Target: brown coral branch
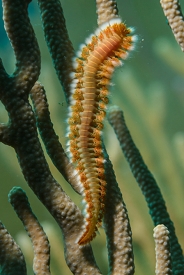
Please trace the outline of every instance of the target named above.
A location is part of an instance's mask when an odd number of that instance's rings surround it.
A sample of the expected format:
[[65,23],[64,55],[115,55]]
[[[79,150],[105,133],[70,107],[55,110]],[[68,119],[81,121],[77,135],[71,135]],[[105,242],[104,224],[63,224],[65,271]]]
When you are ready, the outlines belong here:
[[3,18],[6,31],[13,47],[16,59],[16,68],[13,74],[13,76],[17,86],[20,88],[24,89],[24,92],[19,94],[21,95],[25,92],[29,93],[29,90],[33,85],[39,74],[40,70],[40,54],[39,49],[35,35],[29,19],[27,9],[29,1],[28,0],[18,1],[11,1],[7,0],[3,0]]
[[52,122],[51,123],[49,108],[44,88],[40,83],[36,82],[30,93],[34,108],[36,117],[37,125],[48,154],[56,167],[66,180],[70,183],[74,190],[80,193],[80,187],[78,184],[77,176],[73,166],[70,162],[60,142],[59,143],[59,138],[56,134],[54,130]]
[[169,241],[169,232],[166,226],[162,224],[158,225],[154,228],[154,235],[155,243],[156,261],[156,266],[155,273],[159,275],[172,275],[171,264],[170,250]]
[[70,84],[71,80],[70,73],[72,70],[72,58],[74,55],[74,50],[68,34],[61,4],[59,0],[49,0],[51,1],[38,0],[38,2],[41,14],[43,26],[45,37],[54,65],[57,74],[61,84],[63,87],[67,102],[69,104],[70,92]]
[[33,268],[34,274],[45,275],[50,275],[50,248],[48,239],[42,227],[35,216],[32,211],[26,195],[24,191],[19,187],[15,187],[10,191],[9,196],[9,200],[12,205],[18,216],[21,220],[30,238],[33,245],[34,256],[33,263]]
[[8,133],[9,129],[8,125],[4,124],[5,123],[0,123],[0,141],[6,144],[10,144],[11,141],[8,139]]
[[98,17],[97,21],[98,25],[99,26],[106,22],[107,22],[112,19],[117,18],[118,18],[118,11],[117,4],[115,0],[96,0],[97,12]]
[[180,46],[183,52],[184,50],[184,17],[182,13],[180,5],[179,0],[160,0],[161,5],[163,9],[164,13],[168,20],[170,26],[174,35],[176,40]]
[[119,107],[114,106],[109,109],[108,115],[108,119],[114,130],[120,143],[121,148],[130,166],[132,172],[136,180],[139,185],[148,205],[150,214],[155,226],[159,224],[164,224],[168,229],[170,233],[170,240],[172,264],[174,274],[183,274],[184,270],[184,260],[183,256],[182,249],[178,241],[173,223],[171,220],[159,187],[153,176],[146,165],[139,151],[133,141],[129,131],[126,125],[124,117],[122,112]]
[[134,274],[134,260],[132,242],[132,234],[131,230],[127,211],[126,206],[123,200],[122,195],[117,183],[113,168],[108,155],[104,147],[104,153],[106,161],[105,166],[107,186],[107,190],[105,206],[104,223],[104,227],[107,237],[108,256],[109,262],[109,274],[116,275]]
[[13,275],[25,275],[27,274],[26,270],[26,266],[25,262],[24,257],[20,248],[16,243],[2,223],[0,220],[0,274]]

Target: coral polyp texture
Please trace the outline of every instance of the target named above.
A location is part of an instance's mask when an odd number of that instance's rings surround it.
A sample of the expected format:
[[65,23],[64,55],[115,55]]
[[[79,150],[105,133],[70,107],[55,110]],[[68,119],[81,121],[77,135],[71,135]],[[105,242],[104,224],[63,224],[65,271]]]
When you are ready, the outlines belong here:
[[162,274],[166,274],[171,275],[172,273],[171,264],[170,253],[169,236],[169,232],[167,228],[167,227],[162,224],[160,224],[154,228],[155,249],[156,255],[156,274],[160,275]]
[[182,51],[184,51],[184,17],[182,13],[180,4],[178,0],[160,0],[161,5],[163,9],[164,13],[168,20],[168,22],[178,43],[181,47]]

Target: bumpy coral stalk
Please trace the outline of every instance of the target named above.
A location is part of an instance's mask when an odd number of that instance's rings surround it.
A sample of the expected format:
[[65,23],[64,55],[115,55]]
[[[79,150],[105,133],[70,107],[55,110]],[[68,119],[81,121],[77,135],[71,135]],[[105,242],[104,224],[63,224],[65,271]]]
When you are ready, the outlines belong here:
[[72,164],[69,160],[65,152],[53,127],[53,123],[51,122],[49,108],[45,91],[43,86],[37,81],[31,91],[31,97],[33,104],[36,118],[37,126],[39,130],[42,139],[46,148],[48,154],[56,167],[67,181],[68,181],[76,192],[80,193],[80,187],[78,183],[76,172]]
[[9,196],[9,200],[12,205],[18,216],[21,220],[28,234],[32,241],[34,254],[33,267],[34,274],[43,275],[50,275],[50,248],[48,239],[42,227],[33,213],[31,209],[29,204],[28,199],[24,191],[19,187],[15,187],[10,191]]
[[2,223],[1,221],[0,224],[0,274],[9,275],[25,275],[27,274],[26,270],[26,266],[25,262],[24,257],[19,247],[8,232]]
[[167,227],[162,224],[158,225],[154,228],[154,235],[155,243],[156,261],[156,266],[155,273],[158,275],[172,275],[171,264],[170,252],[169,239],[169,232],[167,228]]
[[42,19],[45,38],[52,58],[59,80],[64,90],[67,102],[69,102],[70,91],[69,86],[71,79],[70,74],[72,67],[72,59],[74,52],[72,44],[69,38],[62,9],[61,4],[59,0],[51,0],[47,1],[43,0],[38,0],[38,2],[40,9]]
[[171,253],[173,273],[180,275],[184,274],[184,261],[181,247],[179,243],[175,233],[175,229],[173,223],[170,218],[163,198],[159,188],[153,176],[148,169],[144,162],[141,155],[133,141],[130,134],[125,122],[123,115],[123,113],[116,105],[110,108],[108,115],[108,119],[110,123],[114,129],[121,146],[123,152],[129,164],[133,174],[139,185],[144,195],[148,205],[150,214],[155,226],[159,224],[164,224],[168,229],[170,233],[170,239]]
[[184,18],[181,9],[180,5],[179,0],[161,0],[160,2],[163,9],[164,13],[168,20],[170,26],[172,30],[176,40],[181,47],[182,51],[184,51]]
[[114,275],[127,275],[125,274],[134,275],[134,260],[132,242],[132,234],[127,211],[122,195],[117,183],[113,168],[108,155],[104,147],[104,153],[106,161],[105,164],[105,170],[107,185],[106,189],[107,189],[104,218],[103,220],[104,224],[104,227],[107,237],[108,256],[109,262],[109,274]]
[[99,26],[104,23],[110,21],[111,19],[118,18],[118,13],[117,4],[115,0],[96,0],[97,11],[98,19],[97,18],[98,26]]

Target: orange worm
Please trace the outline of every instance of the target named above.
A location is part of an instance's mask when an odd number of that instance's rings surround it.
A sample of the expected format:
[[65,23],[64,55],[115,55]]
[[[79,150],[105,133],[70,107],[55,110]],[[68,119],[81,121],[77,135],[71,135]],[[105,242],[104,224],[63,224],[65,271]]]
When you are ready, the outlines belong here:
[[84,228],[81,235],[77,241],[81,245],[87,244],[93,239],[96,234],[97,229],[101,224],[103,216],[105,204],[106,185],[104,163],[105,161],[102,148],[102,142],[101,138],[103,126],[103,121],[106,114],[105,110],[108,103],[108,87],[110,83],[111,77],[115,67],[119,66],[123,63],[119,59],[125,59],[129,51],[133,49],[133,45],[136,37],[131,34],[131,29],[126,27],[119,18],[110,20],[110,21],[100,26],[100,28],[86,40],[86,44],[82,47],[74,61],[74,73],[72,74],[73,80],[71,86],[71,92],[69,116],[68,120],[69,128],[68,134],[69,142],[69,149],[71,160],[75,165],[77,171],[85,208],[84,214],[85,218]]

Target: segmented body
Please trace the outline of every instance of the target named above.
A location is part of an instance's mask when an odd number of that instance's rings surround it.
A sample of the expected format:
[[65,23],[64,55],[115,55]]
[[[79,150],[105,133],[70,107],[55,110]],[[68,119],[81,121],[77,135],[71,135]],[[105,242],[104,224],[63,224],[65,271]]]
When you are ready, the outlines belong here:
[[69,149],[71,157],[71,161],[75,163],[78,174],[85,205],[85,223],[83,232],[78,241],[79,244],[85,244],[92,240],[96,233],[97,228],[101,223],[103,215],[105,202],[106,187],[104,163],[104,159],[102,147],[101,135],[103,127],[103,122],[106,112],[105,112],[108,102],[108,88],[114,68],[122,64],[120,60],[126,58],[129,50],[133,49],[133,43],[136,37],[131,35],[131,29],[127,29],[120,19],[114,19],[104,24],[97,30],[95,34],[90,37],[82,48],[74,62],[74,69],[73,80],[71,86],[71,95],[70,110],[68,122],[69,126],[68,136],[69,140]]

